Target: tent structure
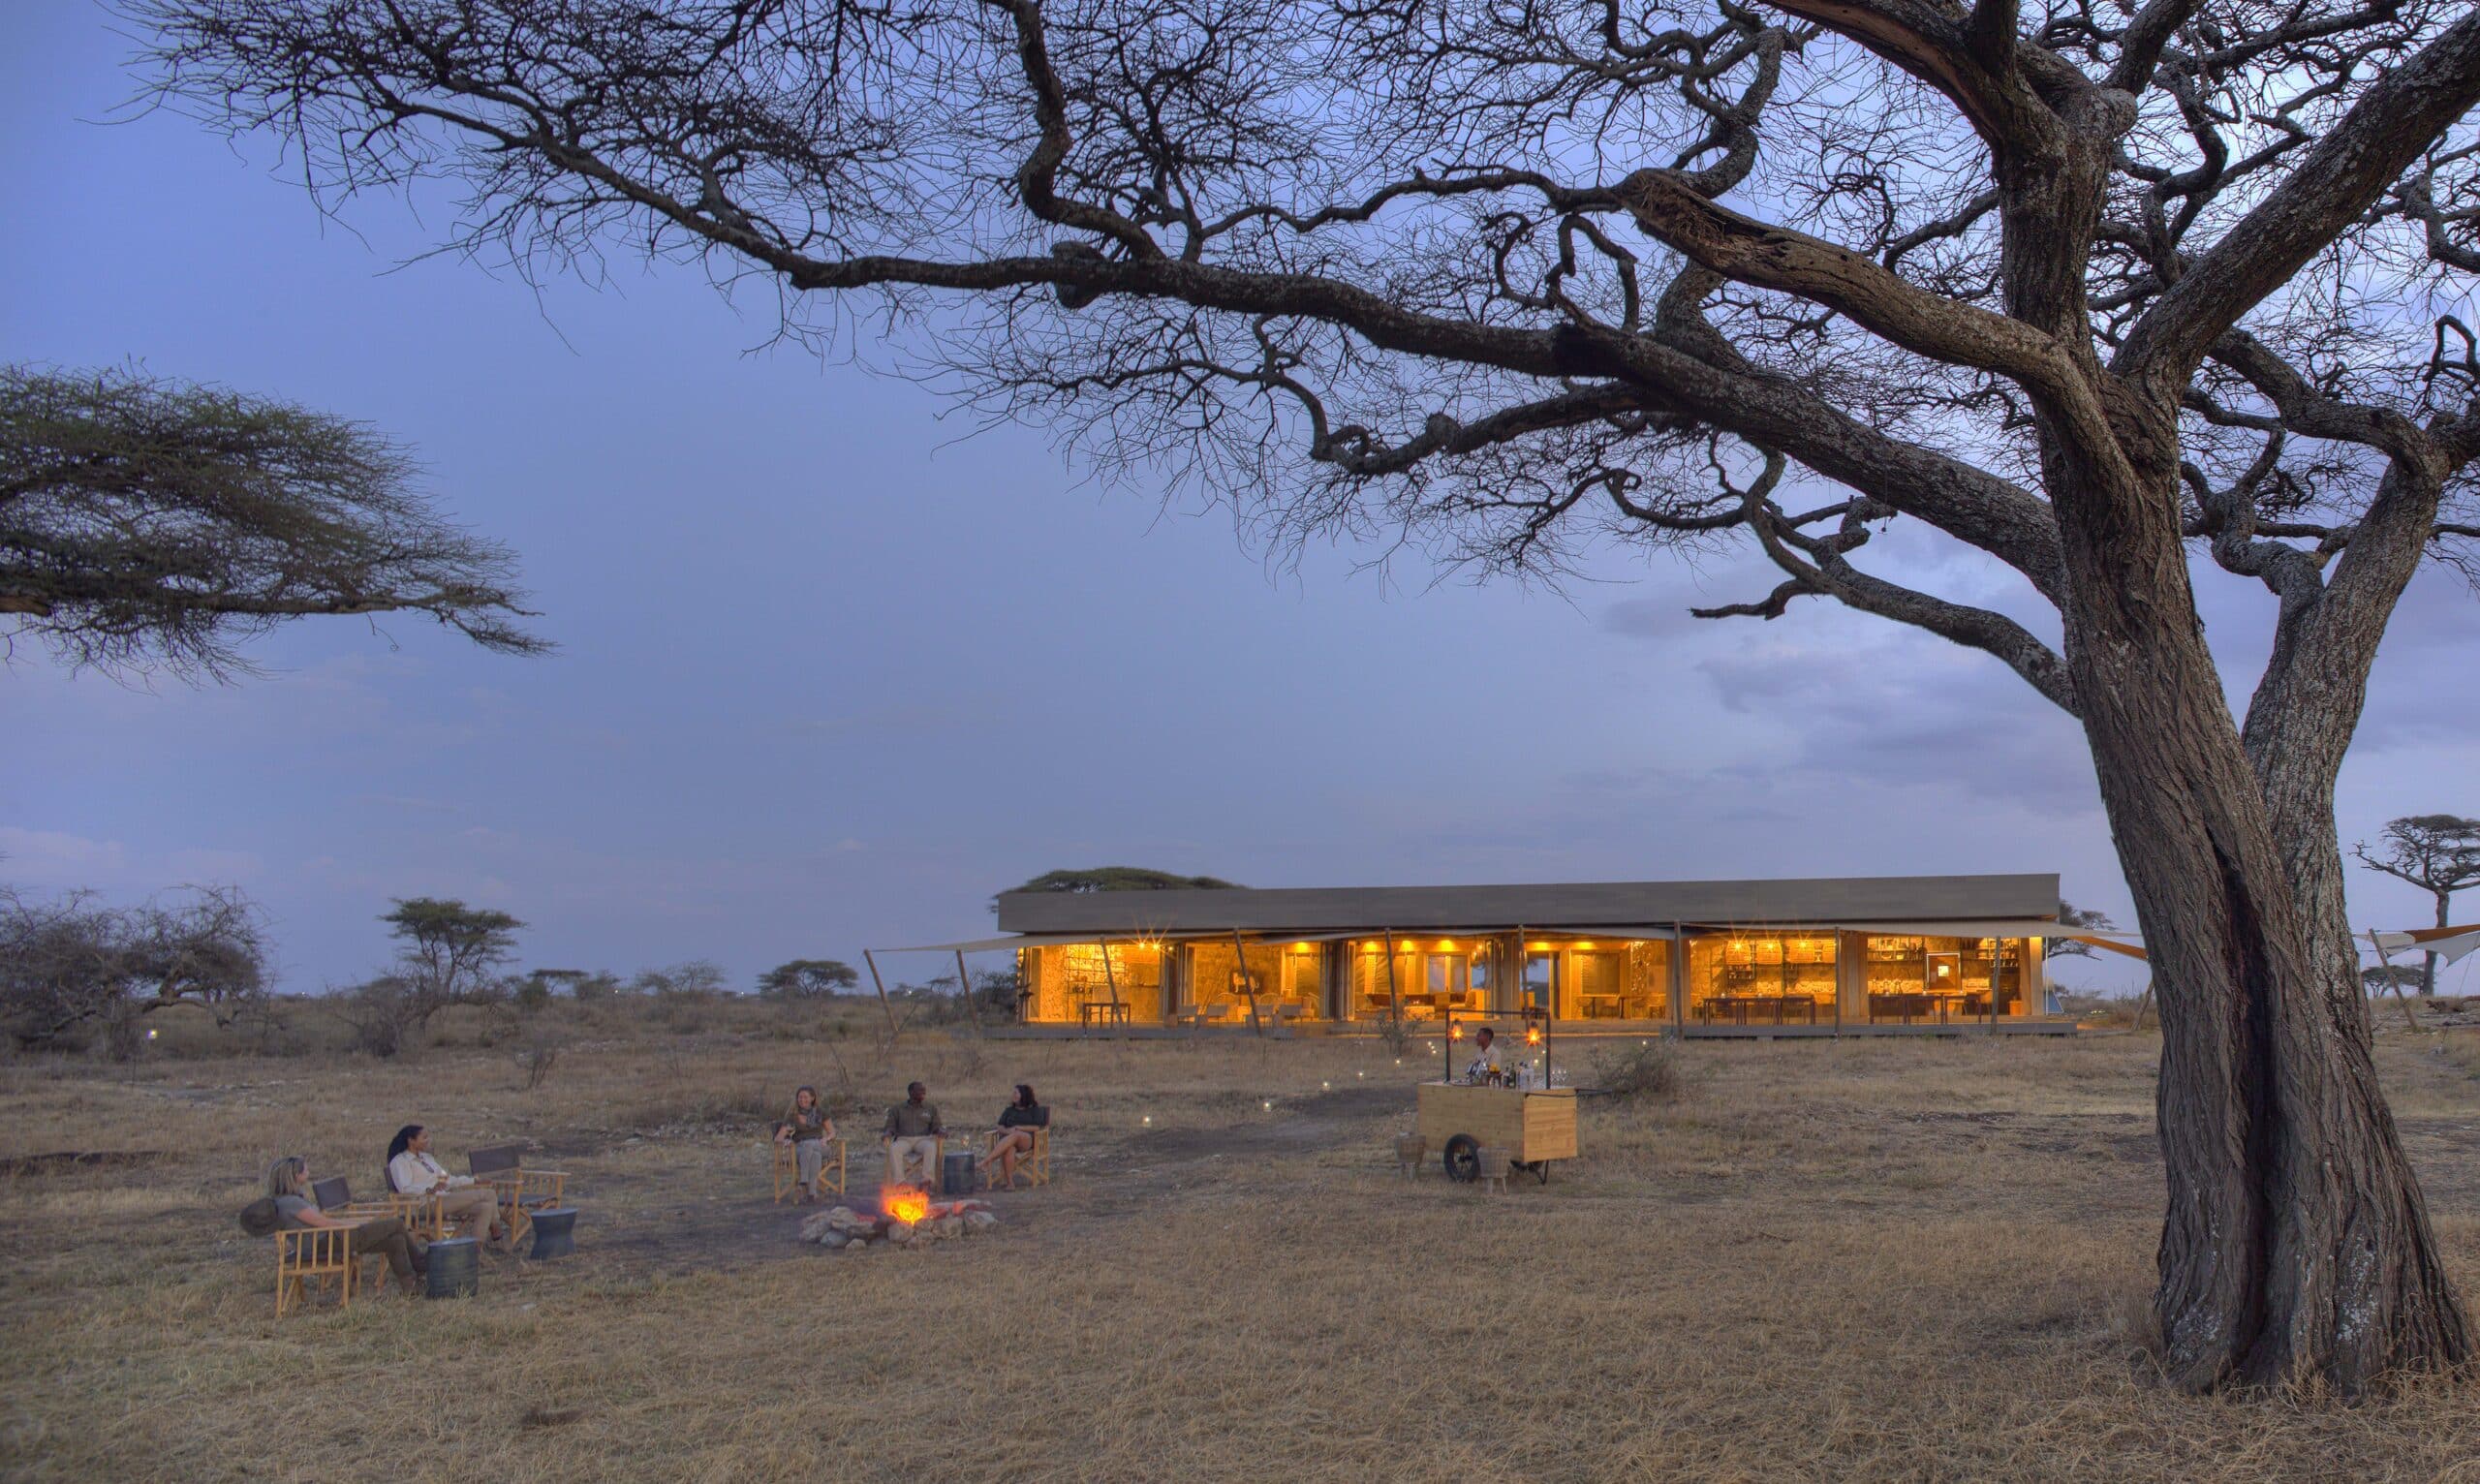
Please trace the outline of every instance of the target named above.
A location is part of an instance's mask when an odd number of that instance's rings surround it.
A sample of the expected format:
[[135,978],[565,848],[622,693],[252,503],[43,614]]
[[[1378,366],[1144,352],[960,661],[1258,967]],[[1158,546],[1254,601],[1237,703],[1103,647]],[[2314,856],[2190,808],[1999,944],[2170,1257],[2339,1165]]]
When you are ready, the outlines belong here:
[[2437,954],[2448,964],[2455,963],[2480,947],[2480,924],[2394,931],[2372,931],[2370,938],[2381,959],[2389,959],[2392,953],[2406,951]]
[[2371,930],[2367,935],[2410,1027],[2414,1032],[2420,1029],[2392,960],[2395,952],[2434,953],[2450,966],[2480,947],[2480,924],[2402,930]]

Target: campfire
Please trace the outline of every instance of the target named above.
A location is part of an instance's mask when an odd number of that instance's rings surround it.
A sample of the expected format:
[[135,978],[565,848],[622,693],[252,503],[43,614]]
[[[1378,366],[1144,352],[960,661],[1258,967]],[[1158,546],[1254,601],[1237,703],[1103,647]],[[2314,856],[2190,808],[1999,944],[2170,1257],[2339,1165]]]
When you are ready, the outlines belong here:
[[837,1205],[803,1221],[800,1238],[834,1250],[860,1251],[872,1246],[916,1248],[985,1231],[1000,1221],[987,1202],[972,1199],[939,1202],[922,1187],[895,1186],[882,1190],[875,1212]]

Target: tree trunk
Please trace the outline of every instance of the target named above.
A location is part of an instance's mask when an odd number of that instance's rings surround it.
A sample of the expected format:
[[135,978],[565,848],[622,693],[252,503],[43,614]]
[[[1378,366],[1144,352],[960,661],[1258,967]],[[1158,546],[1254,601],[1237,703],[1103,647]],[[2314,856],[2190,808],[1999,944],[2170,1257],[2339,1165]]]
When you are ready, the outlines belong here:
[[[2424,970],[2421,991],[2422,997],[2433,997],[2435,991],[2436,977],[2440,962],[2440,956],[2434,952],[2424,953]],[[2434,893],[2435,905],[2435,927],[2442,929],[2450,925],[2450,891],[2439,890]]]
[[2375,1080],[2342,906],[2340,860],[2329,795],[2310,787],[2280,799],[2291,850],[2277,845],[2274,802],[2248,761],[2197,619],[2172,494],[2166,486],[2133,499],[2069,495],[2059,503],[2068,569],[2068,656],[2104,800],[2152,958],[2165,1040],[2156,1104],[2169,1190],[2155,1304],[2170,1376],[2188,1390],[2318,1376],[2352,1393],[2389,1370],[2461,1364],[2474,1353],[2470,1327],[2441,1269],[2422,1198]]

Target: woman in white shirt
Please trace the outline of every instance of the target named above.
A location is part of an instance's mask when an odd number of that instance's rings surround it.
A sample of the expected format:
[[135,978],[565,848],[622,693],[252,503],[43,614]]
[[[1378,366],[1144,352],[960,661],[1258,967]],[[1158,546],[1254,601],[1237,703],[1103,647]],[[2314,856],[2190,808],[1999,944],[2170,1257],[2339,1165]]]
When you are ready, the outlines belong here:
[[443,1215],[457,1225],[459,1235],[499,1241],[505,1233],[496,1219],[497,1192],[468,1177],[450,1175],[428,1152],[431,1140],[424,1125],[409,1125],[399,1129],[390,1143],[385,1168],[391,1190],[402,1194],[438,1194]]

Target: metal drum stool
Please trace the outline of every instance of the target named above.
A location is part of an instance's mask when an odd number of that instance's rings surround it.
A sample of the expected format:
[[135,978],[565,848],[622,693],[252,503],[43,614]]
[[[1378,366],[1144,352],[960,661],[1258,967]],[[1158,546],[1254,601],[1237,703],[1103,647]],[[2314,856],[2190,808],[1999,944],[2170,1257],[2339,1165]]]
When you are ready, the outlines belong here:
[[545,1260],[573,1253],[575,1250],[573,1229],[578,1214],[577,1208],[555,1207],[539,1210],[532,1214],[534,1241],[530,1255],[533,1260]]
[[473,1297],[479,1289],[479,1242],[474,1237],[441,1239],[428,1244],[425,1296],[429,1298]]

